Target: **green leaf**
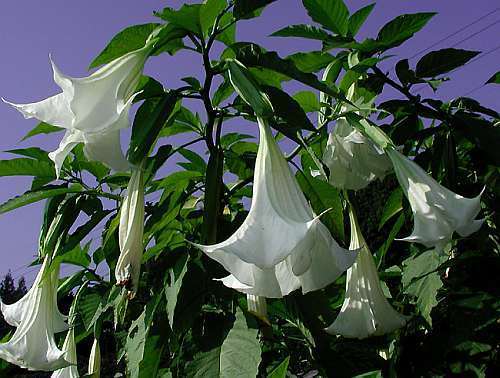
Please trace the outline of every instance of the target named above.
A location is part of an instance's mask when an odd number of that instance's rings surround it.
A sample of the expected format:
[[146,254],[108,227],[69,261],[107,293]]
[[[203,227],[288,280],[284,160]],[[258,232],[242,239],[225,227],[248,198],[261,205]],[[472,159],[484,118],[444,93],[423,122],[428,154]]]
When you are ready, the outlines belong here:
[[158,55],[164,52],[166,52],[171,55],[184,47],[182,40],[188,33],[189,31],[185,29],[174,24],[168,24],[160,30],[157,36],[158,41],[157,41],[151,54],[152,55]]
[[199,13],[199,19],[203,36],[207,37],[212,29],[215,21],[218,15],[223,12],[227,5],[226,0],[206,0],[201,6]]
[[311,165],[303,163],[303,167],[304,171],[299,171],[296,176],[299,184],[304,193],[309,200],[313,209],[316,214],[320,214],[326,210],[331,209],[331,210],[322,215],[321,219],[330,231],[335,239],[340,241],[344,241],[344,229],[343,210],[342,203],[339,191],[328,183],[312,176],[308,171]]
[[0,176],[31,176],[40,177],[55,178],[55,172],[53,164],[48,162],[40,161],[28,158],[15,158],[17,159],[5,160],[0,160]]
[[348,33],[349,12],[346,6],[342,0],[303,0],[303,4],[311,18],[326,28],[337,34],[344,36]]
[[274,369],[267,375],[267,378],[286,378],[287,373],[290,360],[290,356],[289,356],[284,360]]
[[220,104],[234,93],[234,89],[229,79],[225,77],[224,81],[221,83],[215,92],[213,96],[212,103],[216,106],[220,105]]
[[151,99],[144,102],[138,110],[133,123],[131,139],[128,154],[129,161],[133,164],[138,164],[147,156],[154,145],[162,129],[167,122],[174,111],[178,100],[176,92],[170,92],[159,98]]
[[416,304],[419,311],[429,324],[432,325],[432,319],[430,315],[432,310],[438,303],[436,297],[438,290],[444,285],[437,271],[440,265],[448,259],[447,255],[433,249],[425,252],[417,256],[411,257],[403,261],[404,267],[402,277],[402,283],[404,288],[404,292],[413,296],[416,298]]
[[349,18],[348,25],[348,29],[349,35],[354,36],[358,33],[359,30],[366,20],[371,13],[375,5],[375,3],[366,6],[360,9],[353,14]]
[[130,52],[144,47],[146,41],[149,36],[160,24],[155,23],[150,23],[146,24],[141,24],[128,27],[117,34],[112,39],[96,58],[90,64],[89,69],[91,69],[110,62]]
[[129,329],[125,345],[125,353],[127,364],[127,370],[132,378],[139,378],[140,365],[144,358],[144,352],[145,352],[148,335],[153,319],[153,317],[163,295],[163,291],[155,295],[146,305],[143,312],[141,314],[137,319],[133,321]]
[[290,138],[297,140],[297,133],[303,130],[315,131],[315,127],[308,118],[306,114],[298,103],[290,96],[286,92],[271,86],[264,87],[265,92],[270,100],[274,110],[274,116],[279,118],[278,122],[272,122],[271,125]]
[[491,76],[485,84],[493,83],[496,84],[500,84],[500,71]]
[[423,28],[427,23],[436,13],[417,13],[413,14],[406,14],[398,16],[383,26],[379,32],[377,38],[377,42],[382,44],[384,49],[398,46],[406,40],[412,37],[417,32]]
[[37,147],[28,147],[30,148],[18,149],[9,150],[5,151],[5,152],[13,154],[32,158],[37,160],[44,161],[48,162],[49,164],[53,164],[48,156],[47,152]]
[[249,327],[247,320],[242,310],[238,308],[236,314],[236,319],[231,329],[220,347],[214,348],[207,352],[198,353],[188,365],[186,369],[186,375],[192,378],[218,377],[223,378],[255,378],[258,373],[258,368],[261,361],[261,349],[258,337],[258,332],[256,328]]
[[178,260],[173,268],[169,270],[169,285],[166,285],[164,290],[167,301],[166,306],[167,314],[170,326],[173,331],[174,329],[174,321],[175,313],[177,302],[178,297],[182,286],[183,280],[188,268],[188,254],[186,256]]
[[265,52],[260,46],[250,43],[237,43],[231,47],[236,54],[237,59],[248,67],[263,67],[278,72],[298,81],[310,86],[333,97],[338,98],[342,97],[335,88],[333,88],[318,80],[318,79],[313,73],[306,73],[298,69],[291,60],[282,59],[276,52]]
[[298,53],[291,55],[286,58],[292,61],[298,69],[304,72],[312,73],[324,68],[329,64],[335,59],[331,54],[324,52],[316,51],[305,53]]
[[236,60],[228,60],[229,78],[233,86],[243,100],[251,106],[257,116],[266,117],[273,115],[273,108],[268,98],[260,89],[258,84],[246,67]]
[[165,92],[162,84],[156,80],[148,76],[143,75],[140,79],[139,83],[135,91],[138,94],[135,96],[133,101],[136,102],[147,99],[155,97],[161,97]]
[[471,51],[451,48],[447,48],[436,51],[433,51],[423,56],[418,62],[416,66],[416,76],[421,78],[428,77],[434,77],[448,72],[463,65],[480,53],[479,51]]
[[234,0],[233,14],[236,19],[248,19],[258,16],[258,11],[262,8],[272,3],[277,0]]
[[299,104],[306,113],[319,111],[320,107],[320,104],[316,94],[310,91],[299,91],[292,96]]
[[57,256],[54,260],[55,263],[63,263],[70,264],[83,267],[88,267],[91,261],[89,256],[88,251],[90,247],[90,244],[88,244],[83,248],[79,245],[67,252],[63,254]]
[[379,230],[383,227],[385,223],[395,215],[399,213],[403,208],[402,203],[403,193],[399,187],[393,191],[387,200],[384,206],[378,228]]
[[40,122],[39,124],[24,136],[21,140],[22,141],[27,140],[27,139],[40,134],[48,134],[62,131],[65,129],[58,127],[54,126],[44,122]]
[[207,164],[201,156],[194,152],[187,149],[183,148],[177,151],[185,158],[190,162],[186,163],[181,162],[177,164],[189,171],[195,171],[204,174],[207,168]]
[[300,24],[296,25],[291,25],[277,31],[271,34],[271,36],[278,37],[294,37],[310,39],[324,41],[328,40],[333,36],[328,33],[322,29],[311,25]]
[[200,13],[202,4],[184,4],[179,10],[175,10],[166,6],[161,13],[156,13],[157,16],[166,21],[178,27],[182,28],[195,34],[200,36],[203,34],[200,23]]

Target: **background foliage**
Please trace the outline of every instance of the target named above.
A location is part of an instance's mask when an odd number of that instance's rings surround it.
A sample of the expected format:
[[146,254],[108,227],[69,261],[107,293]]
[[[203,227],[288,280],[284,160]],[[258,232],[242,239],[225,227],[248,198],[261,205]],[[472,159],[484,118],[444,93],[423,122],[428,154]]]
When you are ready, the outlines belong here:
[[[77,302],[78,315],[76,331],[80,362],[83,373],[94,332],[100,332],[104,377],[120,372],[133,377],[186,377],[385,376],[498,376],[498,323],[500,307],[497,275],[500,268],[497,222],[499,114],[470,98],[458,98],[446,103],[434,98],[421,98],[414,86],[421,83],[437,88],[449,72],[471,60],[478,52],[448,48],[428,53],[413,67],[403,58],[389,74],[378,69],[379,62],[390,55],[390,49],[407,41],[433,17],[432,13],[404,14],[385,24],[374,37],[359,41],[355,36],[374,6],[370,5],[351,13],[341,0],[303,0],[304,8],[311,18],[311,25],[291,25],[272,34],[286,38],[304,38],[322,42],[322,51],[304,51],[284,58],[253,43],[234,40],[236,27],[240,21],[251,22],[271,0],[208,0],[202,4],[185,4],[179,9],[157,10],[158,24],[133,25],[116,35],[89,67],[96,67],[139,47],[159,24],[166,24],[153,54],[174,54],[183,48],[198,52],[205,71],[205,78],[185,77],[185,87],[165,89],[153,78],[143,77],[138,89],[143,91],[136,101],[143,101],[134,119],[128,157],[135,164],[147,156],[145,250],[138,296],[131,302],[114,283],[112,274],[118,256],[117,211],[130,175],[112,172],[100,163],[88,161],[79,146],[65,162],[62,178],[58,181],[46,152],[37,147],[10,151],[18,157],[0,162],[0,176],[33,176],[31,190],[0,205],[0,214],[37,201],[46,200],[40,245],[54,249],[58,261],[78,267],[73,275],[61,279],[58,294],[63,303],[86,281],[91,281]],[[322,330],[333,321],[343,301],[345,276],[323,290],[305,295],[295,293],[279,300],[268,300],[270,327],[246,312],[246,297],[213,280],[225,276],[223,268],[192,247],[185,240],[211,243],[225,239],[242,223],[248,210],[256,151],[256,123],[249,123],[236,132],[224,132],[224,124],[241,117],[253,122],[260,109],[251,109],[233,89],[228,74],[231,58],[243,63],[243,72],[267,94],[275,110],[270,124],[294,150],[286,157],[296,169],[299,182],[316,213],[333,208],[322,220],[342,246],[348,246],[349,235],[344,208],[347,195],[357,208],[363,232],[376,259],[383,282],[394,307],[411,318],[406,327],[390,335],[357,341],[328,335]],[[398,97],[384,102],[376,101],[372,118],[402,150],[442,184],[465,197],[474,197],[485,185],[481,214],[487,219],[480,231],[465,239],[456,239],[449,246],[450,259],[417,245],[393,241],[412,232],[412,215],[393,174],[355,193],[343,193],[311,175],[311,152],[321,158],[330,125],[316,122],[318,110],[326,105],[331,116],[354,80],[364,90],[379,95],[387,85],[398,91]],[[196,114],[182,104],[185,98],[201,100],[205,114]],[[184,158],[176,172],[161,170],[169,158],[178,154]],[[299,81],[307,89],[291,94],[282,89],[288,80]],[[25,136],[58,132],[58,128],[42,123]],[[169,137],[182,133],[186,144],[171,146]],[[13,374],[14,367],[2,362],[0,373]],[[349,68],[348,57],[356,53],[360,63]],[[318,91],[326,92],[328,104],[318,102]],[[211,48],[222,43],[224,51],[216,57]],[[330,64],[330,72],[322,79],[322,71]],[[59,230],[47,238],[48,227]],[[489,82],[499,83],[497,72]]]

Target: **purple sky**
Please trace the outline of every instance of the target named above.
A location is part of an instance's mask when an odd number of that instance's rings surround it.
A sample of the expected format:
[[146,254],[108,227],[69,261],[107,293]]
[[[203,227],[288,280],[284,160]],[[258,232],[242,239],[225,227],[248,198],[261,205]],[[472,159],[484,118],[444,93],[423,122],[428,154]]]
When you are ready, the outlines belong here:
[[[0,63],[0,96],[16,102],[30,102],[40,100],[56,93],[59,88],[53,83],[48,58],[50,52],[62,71],[71,76],[86,76],[86,67],[112,36],[129,25],[155,21],[152,12],[167,6],[177,7],[185,1],[133,0],[110,1],[90,0],[82,2],[69,2],[65,0],[2,2],[0,9],[0,45],[2,52]],[[390,51],[396,56],[383,64],[389,68],[399,59],[411,56],[480,17],[500,7],[497,0],[475,0],[472,7],[469,0],[448,0],[444,1],[426,0],[379,0],[371,16],[361,31],[362,36],[375,36],[378,29],[389,20],[402,13],[435,11],[439,13],[424,29],[402,47]],[[30,282],[37,269],[26,268],[36,253],[43,203],[36,203],[0,216],[0,238],[1,242],[0,277],[11,269],[15,278],[25,274]],[[280,0],[267,8],[260,18],[240,23],[237,36],[241,40],[252,40],[285,56],[294,52],[318,49],[318,45],[310,41],[268,37],[270,33],[288,24],[309,23],[309,19],[299,0]],[[56,147],[61,136],[40,136],[19,144],[20,138],[36,125],[37,120],[24,120],[22,116],[4,104],[0,104],[0,160],[14,157],[1,151],[14,148],[37,146],[50,150]],[[438,96],[445,100],[465,94],[485,82],[492,74],[500,69],[500,49],[452,74],[453,80],[439,88]],[[434,50],[456,44],[456,48],[486,51],[499,47],[500,23],[500,9],[480,22],[433,48]],[[153,58],[147,63],[146,73],[158,79],[167,87],[181,86],[179,79],[186,76],[200,76],[200,60],[195,54],[183,52],[172,58],[167,55]],[[0,203],[23,192],[31,186],[29,178],[0,177]],[[498,108],[498,88],[491,84],[476,91],[471,95],[489,107]],[[347,1],[351,12],[373,1]],[[491,28],[465,41],[459,41],[492,24]],[[416,63],[418,56],[410,62]]]

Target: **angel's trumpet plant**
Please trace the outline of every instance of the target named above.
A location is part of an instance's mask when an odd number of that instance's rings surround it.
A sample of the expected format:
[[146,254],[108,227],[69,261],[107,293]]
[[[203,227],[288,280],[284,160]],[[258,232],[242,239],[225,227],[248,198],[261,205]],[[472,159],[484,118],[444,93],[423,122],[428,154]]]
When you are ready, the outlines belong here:
[[[364,188],[371,182],[377,178],[383,178],[390,168],[390,162],[384,152],[373,143],[358,130],[350,124],[346,117],[341,117],[336,120],[336,124],[333,130],[329,135],[323,159],[330,172],[329,183],[335,187],[343,189],[356,190]],[[349,88],[347,95],[347,99],[354,102],[362,108],[366,105],[371,106],[371,100],[366,104],[361,103],[367,99],[359,99],[362,101],[356,101],[356,83]],[[342,113],[352,110],[352,106],[342,105],[340,112]]]
[[247,294],[247,306],[248,312],[252,314],[268,325],[270,325],[270,322],[268,318],[267,311],[267,302],[265,297],[257,296],[251,294]]
[[[50,378],[79,378],[79,375],[77,367],[77,355],[75,339],[74,332],[74,324],[71,324],[66,336],[62,349],[65,354],[65,358],[71,365],[58,370],[54,371]],[[70,313],[70,319],[72,316]]]
[[94,340],[91,350],[88,367],[88,375],[90,375],[94,378],[99,378],[100,376],[101,362],[101,355],[99,341],[96,337]]
[[51,59],[55,83],[61,88],[62,92],[39,102],[24,104],[17,104],[5,101],[22,113],[25,118],[35,118],[42,121],[67,130],[57,150],[50,153],[49,157],[54,161],[57,175],[59,177],[64,160],[73,148],[79,143],[84,143],[84,151],[89,159],[102,162],[117,170],[124,170],[128,168],[128,164],[122,153],[120,142],[120,129],[129,127],[129,111],[136,93],[134,93],[139,82],[145,62],[154,44],[154,40],[150,39],[144,47],[126,54],[106,64],[89,76],[81,78],[75,78],[64,75],[56,66]]
[[481,209],[480,202],[482,191],[476,198],[465,198],[449,190],[441,185],[430,176],[417,164],[392,148],[388,148],[387,153],[393,164],[396,175],[405,195],[408,199],[414,216],[414,228],[411,235],[401,240],[420,243],[428,247],[434,247],[441,249],[450,241],[455,231],[464,238],[477,231],[484,221],[475,219]]
[[350,214],[351,236],[350,249],[359,249],[359,253],[355,262],[347,271],[345,299],[339,314],[336,319],[326,330],[329,334],[338,334],[345,337],[362,339],[367,337],[389,333],[403,326],[406,322],[406,318],[400,314],[389,304],[383,292],[373,257],[367,246],[352,208]]
[[196,245],[210,257],[220,263],[231,275],[222,279],[223,284],[247,294],[271,298],[279,298],[299,288],[305,293],[322,288],[332,282],[354,262],[357,253],[340,248],[327,229],[313,213],[296,180],[273,137],[271,130],[262,118],[258,117],[260,136],[260,142],[256,160],[252,201],[250,210],[246,219],[233,235],[223,242],[213,245]]
[[144,247],[143,242],[144,220],[145,209],[144,206],[144,199],[143,166],[134,167],[127,189],[127,193],[120,210],[119,239],[120,255],[115,268],[115,276],[117,284],[129,288],[129,298],[134,297],[137,290],[140,275],[141,261]]
[[50,257],[46,256],[32,287],[24,297],[14,304],[9,305],[1,304],[1,308],[5,321],[17,329],[9,341],[0,345],[0,358],[18,366],[31,370],[53,371],[67,366],[71,363],[66,359],[66,353],[58,348],[55,339],[55,333],[67,330],[66,317],[61,314],[57,307],[57,290],[59,267],[50,267]]

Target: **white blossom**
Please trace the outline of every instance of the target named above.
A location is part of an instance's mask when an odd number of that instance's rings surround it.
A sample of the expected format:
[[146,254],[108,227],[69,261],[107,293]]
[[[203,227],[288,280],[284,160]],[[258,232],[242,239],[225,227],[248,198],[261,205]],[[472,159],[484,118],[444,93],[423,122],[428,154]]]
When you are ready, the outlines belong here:
[[119,239],[120,255],[115,268],[115,277],[118,285],[125,286],[129,289],[129,296],[133,297],[137,289],[140,273],[142,256],[144,247],[143,242],[144,220],[145,209],[144,208],[144,196],[143,167],[141,166],[134,168],[127,188],[127,193],[120,210]]
[[231,275],[222,279],[223,284],[247,294],[273,298],[281,297],[299,288],[305,293],[322,288],[331,283],[355,261],[356,253],[340,247],[318,217],[314,215],[295,178],[274,139],[270,129],[263,119],[259,118],[260,142],[256,160],[252,203],[248,216],[238,230],[226,240],[214,245],[196,245],[210,257],[220,263]]
[[50,267],[50,258],[46,257],[32,287],[24,297],[14,304],[8,305],[1,303],[1,308],[5,321],[17,329],[9,341],[0,345],[0,358],[26,369],[33,370],[53,371],[68,366],[70,362],[65,359],[65,352],[58,348],[53,334],[67,330],[66,317],[61,314],[57,307],[57,290],[59,267]]
[[129,127],[129,110],[136,93],[134,93],[142,73],[144,64],[154,43],[150,41],[142,48],[128,53],[106,64],[87,77],[75,78],[64,75],[51,60],[55,83],[61,88],[62,92],[36,103],[16,104],[3,100],[22,113],[25,118],[35,118],[41,121],[66,129],[66,132],[58,148],[48,155],[54,161],[57,174],[59,177],[62,165],[66,157],[76,144],[84,142],[84,151],[89,159],[100,161],[117,170],[124,170],[128,168],[128,164],[122,153],[120,143],[120,129]]
[[352,209],[350,212],[351,238],[350,249],[360,249],[356,262],[347,271],[345,299],[339,314],[336,319],[326,330],[329,334],[338,334],[345,337],[362,339],[375,335],[380,335],[391,332],[405,325],[406,318],[394,310],[387,300],[383,292],[373,257],[366,244]]
[[462,236],[465,237],[477,231],[481,226],[484,220],[475,219],[480,210],[480,200],[482,192],[476,198],[465,198],[449,190],[441,185],[430,176],[417,164],[394,149],[388,149],[387,153],[393,164],[396,175],[405,195],[408,199],[414,216],[414,228],[412,234],[401,240],[420,243],[428,247],[443,248],[451,239],[455,231]]

